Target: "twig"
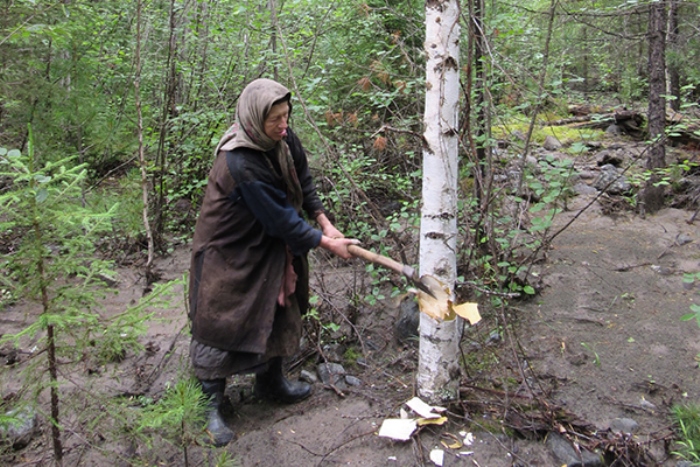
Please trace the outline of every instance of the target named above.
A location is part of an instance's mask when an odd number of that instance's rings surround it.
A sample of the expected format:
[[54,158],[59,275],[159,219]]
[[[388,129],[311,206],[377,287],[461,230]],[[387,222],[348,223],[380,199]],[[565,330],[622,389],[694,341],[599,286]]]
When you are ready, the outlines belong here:
[[374,428],[372,431],[362,433],[352,437],[340,444],[336,446],[331,449],[325,454],[323,456],[317,465],[322,466],[327,458],[329,456],[341,448],[354,441],[365,437],[369,435],[373,435],[375,432]]

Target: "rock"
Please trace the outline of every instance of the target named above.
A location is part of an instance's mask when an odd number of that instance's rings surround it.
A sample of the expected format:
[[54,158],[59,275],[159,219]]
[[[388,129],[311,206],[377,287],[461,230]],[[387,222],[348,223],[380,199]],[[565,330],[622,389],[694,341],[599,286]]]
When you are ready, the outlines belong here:
[[301,380],[310,384],[314,384],[318,382],[318,378],[315,374],[311,372],[306,370],[302,370],[300,374],[300,378]]
[[420,313],[418,305],[416,301],[412,295],[408,294],[401,300],[399,307],[399,317],[396,323],[394,331],[397,341],[403,343],[411,339],[414,339],[418,337],[418,329],[420,318]]
[[495,330],[490,333],[490,334],[486,340],[486,345],[496,344],[500,343],[501,339],[501,335],[499,331]]
[[672,268],[658,265],[651,265],[650,268],[655,272],[663,276],[666,276],[673,275],[675,271]]
[[596,155],[596,162],[598,166],[602,166],[610,164],[616,167],[620,167],[624,162],[624,158],[623,154],[619,151],[615,150],[603,150]]
[[579,453],[565,438],[558,434],[552,432],[547,437],[546,444],[559,462],[559,465],[570,467],[602,467],[604,464],[601,456],[585,449],[581,449]]
[[607,164],[601,167],[601,172],[598,178],[594,181],[593,185],[597,190],[605,191],[610,194],[617,195],[626,193],[631,190],[631,185],[623,174],[612,164]]
[[348,375],[345,376],[345,381],[349,386],[353,386],[355,387],[360,386],[362,385],[362,381],[358,378],[354,376]]
[[37,421],[36,412],[28,406],[18,410],[11,410],[6,413],[6,417],[16,420],[15,422],[2,427],[0,427],[0,439],[7,440],[10,445],[15,449],[21,449],[27,446],[37,433]]
[[321,382],[326,385],[331,385],[340,390],[348,389],[345,380],[345,370],[342,365],[335,363],[322,363],[318,365],[317,370]]
[[655,411],[657,409],[656,405],[650,402],[643,397],[640,400],[639,405],[643,408],[651,411]]
[[543,146],[546,150],[553,151],[559,149],[562,147],[562,143],[556,138],[550,135],[548,135],[545,139]]
[[676,243],[680,246],[682,246],[692,242],[692,238],[688,235],[683,233],[680,233],[676,238]]
[[525,159],[526,165],[528,165],[534,168],[539,168],[538,160],[533,156],[529,155],[527,155]]
[[594,195],[596,194],[598,190],[596,188],[592,187],[585,183],[581,182],[582,183],[577,183],[573,188],[574,192],[579,195],[587,195],[589,194]]
[[322,349],[326,359],[332,362],[340,362],[344,360],[344,354],[345,350],[341,344],[337,343],[331,343],[323,345]]
[[610,428],[613,432],[627,434],[633,434],[637,432],[639,428],[639,424],[635,420],[628,418],[617,418],[612,420],[610,424]]
[[613,125],[608,126],[605,131],[606,134],[616,136],[621,135],[624,133],[621,127],[615,124],[611,124]]
[[587,170],[582,170],[578,172],[579,178],[583,180],[593,180],[597,175],[594,171],[585,169]]

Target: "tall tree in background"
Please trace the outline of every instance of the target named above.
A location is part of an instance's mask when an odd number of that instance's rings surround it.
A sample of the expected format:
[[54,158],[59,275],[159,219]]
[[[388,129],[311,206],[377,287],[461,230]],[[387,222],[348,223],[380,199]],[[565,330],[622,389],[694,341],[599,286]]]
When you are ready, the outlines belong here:
[[164,228],[165,184],[165,177],[167,172],[168,156],[168,137],[172,121],[176,116],[176,94],[178,90],[178,76],[176,64],[178,49],[177,34],[179,30],[178,13],[183,14],[184,8],[179,10],[175,0],[170,0],[169,8],[168,21],[169,38],[167,51],[165,84],[163,88],[162,106],[159,127],[159,136],[155,163],[156,169],[153,183],[156,193],[154,213],[155,219],[153,232],[159,243]]
[[[646,169],[652,170],[665,167],[665,140],[664,136],[665,124],[665,101],[664,94],[666,90],[665,70],[666,72],[665,53],[666,15],[666,0],[653,0],[650,4],[648,33],[649,55],[648,65],[649,75],[648,133],[651,146],[649,152],[646,163]],[[642,195],[645,213],[655,213],[664,206],[664,187],[655,185],[658,180],[658,176],[652,175],[647,182]]]
[[[429,274],[438,278],[453,290],[456,279],[456,246],[457,228],[456,221],[458,158],[458,108],[460,92],[459,73],[460,3],[456,0],[426,0],[426,32],[425,49],[427,53],[426,74],[426,96],[425,100],[422,199],[420,238],[420,274]],[[440,323],[421,312],[419,363],[417,379],[419,395],[433,402],[456,398],[460,373],[458,358],[461,322],[457,319]]]
[[147,240],[147,261],[145,266],[146,274],[150,283],[151,268],[154,257],[154,241],[149,219],[149,192],[147,171],[148,165],[145,156],[142,106],[141,99],[141,79],[142,69],[141,56],[142,34],[142,4],[141,0],[137,0],[136,15],[136,43],[134,54],[135,67],[134,88],[134,100],[136,112],[137,125],[138,153],[141,178],[142,199],[143,203],[142,217]]
[[668,17],[666,37],[666,75],[667,95],[673,97],[669,104],[672,109],[676,111],[680,110],[681,106],[679,62],[681,59],[678,53],[679,27],[679,0],[668,0]]

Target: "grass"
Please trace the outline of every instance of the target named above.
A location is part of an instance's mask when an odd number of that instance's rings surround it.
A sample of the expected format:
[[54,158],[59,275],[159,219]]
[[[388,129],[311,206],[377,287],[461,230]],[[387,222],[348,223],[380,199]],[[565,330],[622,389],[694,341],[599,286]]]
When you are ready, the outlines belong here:
[[676,442],[676,449],[673,453],[680,458],[691,462],[695,465],[700,466],[700,404],[680,404],[672,407],[671,412],[671,417],[675,427],[678,438]]

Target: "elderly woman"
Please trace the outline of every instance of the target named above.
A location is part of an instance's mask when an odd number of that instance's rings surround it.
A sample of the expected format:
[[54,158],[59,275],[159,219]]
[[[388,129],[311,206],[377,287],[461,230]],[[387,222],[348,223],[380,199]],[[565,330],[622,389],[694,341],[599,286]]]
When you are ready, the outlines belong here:
[[[308,307],[308,265],[305,254],[312,248],[321,247],[345,259],[350,257],[347,247],[353,240],[345,239],[329,220],[317,195],[303,147],[288,125],[291,108],[291,95],[287,88],[270,79],[256,79],[245,88],[238,101],[236,121],[219,143],[193,238],[189,290],[189,315],[192,333],[190,355],[195,376],[200,380],[204,393],[210,397],[208,429],[216,446],[226,445],[233,437],[233,432],[226,426],[219,411],[223,398],[226,376],[243,373],[256,373],[255,392],[261,397],[287,403],[299,401],[311,395],[311,386],[302,382],[290,382],[283,374],[282,359],[297,352],[302,328],[301,317]],[[302,211],[317,222],[320,230],[313,227],[302,217]]]

